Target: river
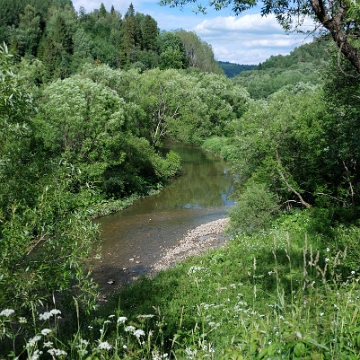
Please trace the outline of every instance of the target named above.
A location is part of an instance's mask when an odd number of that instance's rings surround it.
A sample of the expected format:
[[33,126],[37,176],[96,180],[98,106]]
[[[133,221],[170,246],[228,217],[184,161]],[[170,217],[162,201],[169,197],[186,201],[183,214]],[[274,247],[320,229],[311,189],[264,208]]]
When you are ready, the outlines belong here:
[[158,194],[135,201],[133,205],[120,212],[99,218],[95,221],[100,224],[102,241],[101,258],[93,260],[93,278],[99,285],[103,293],[120,289],[123,284],[133,280],[140,275],[148,273],[151,265],[160,259],[164,250],[177,244],[182,237],[191,229],[208,222],[226,217],[228,208],[234,204],[229,198],[234,189],[234,178],[230,173],[226,164],[223,160],[197,147],[168,141],[164,143],[163,151],[167,152],[171,149],[179,154],[182,160],[182,176],[173,180]]

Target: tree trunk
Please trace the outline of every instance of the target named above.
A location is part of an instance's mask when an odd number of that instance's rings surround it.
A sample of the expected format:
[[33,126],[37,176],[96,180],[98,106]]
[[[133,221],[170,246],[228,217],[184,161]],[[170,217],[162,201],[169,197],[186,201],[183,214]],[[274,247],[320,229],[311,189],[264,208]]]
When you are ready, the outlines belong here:
[[309,0],[314,12],[315,12],[316,16],[321,23],[331,34],[334,40],[342,54],[347,58],[354,67],[359,74],[360,72],[360,56],[359,51],[348,42],[348,36],[345,32],[343,28],[343,22],[345,18],[346,14],[348,10],[348,5],[346,5],[346,2],[342,2],[337,11],[336,16],[331,17],[327,14],[322,0]]

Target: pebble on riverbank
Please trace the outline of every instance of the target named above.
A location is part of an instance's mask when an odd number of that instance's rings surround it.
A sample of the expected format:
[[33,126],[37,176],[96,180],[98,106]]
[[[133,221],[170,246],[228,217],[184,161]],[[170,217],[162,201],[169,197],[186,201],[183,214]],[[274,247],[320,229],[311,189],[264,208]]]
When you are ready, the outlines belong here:
[[180,241],[178,245],[167,250],[159,261],[152,265],[150,275],[166,269],[174,265],[179,261],[183,261],[186,257],[199,255],[209,249],[217,247],[221,243],[223,243],[224,235],[229,218],[224,218],[203,224],[189,231]]

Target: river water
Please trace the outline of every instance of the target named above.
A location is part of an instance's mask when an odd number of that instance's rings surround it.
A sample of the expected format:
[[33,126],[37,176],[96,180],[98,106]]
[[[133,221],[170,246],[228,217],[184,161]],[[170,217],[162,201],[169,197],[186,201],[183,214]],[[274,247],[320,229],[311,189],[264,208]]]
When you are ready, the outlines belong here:
[[167,152],[171,149],[179,154],[182,160],[182,175],[163,188],[160,193],[137,201],[131,206],[120,212],[99,218],[95,221],[100,224],[101,228],[102,245],[101,258],[93,261],[93,278],[99,285],[103,293],[119,289],[123,284],[133,280],[140,275],[149,272],[150,266],[159,260],[165,249],[176,245],[183,236],[190,230],[204,223],[219,219],[227,216],[227,209],[234,204],[229,198],[234,188],[234,178],[230,173],[226,164],[223,160],[197,147],[168,141],[164,145],[163,151]]

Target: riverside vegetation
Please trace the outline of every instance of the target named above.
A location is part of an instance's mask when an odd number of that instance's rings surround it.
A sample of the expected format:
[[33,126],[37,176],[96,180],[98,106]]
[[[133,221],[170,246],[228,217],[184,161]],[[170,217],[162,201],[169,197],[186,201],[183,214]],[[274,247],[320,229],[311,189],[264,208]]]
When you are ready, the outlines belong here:
[[[124,17],[112,9],[108,13],[104,6],[90,14],[74,12],[69,1],[33,1],[29,3],[20,0],[0,2],[1,36],[7,43],[0,47],[0,251],[0,358],[35,359],[306,359],[358,359],[360,355],[359,296],[359,169],[359,137],[360,91],[356,69],[340,55],[326,36],[296,50],[288,57],[274,57],[248,72],[243,72],[232,80],[222,75],[213,59],[211,48],[191,33],[180,31],[173,33],[154,32],[154,19],[135,13],[132,6]],[[90,219],[128,205],[135,198],[158,190],[171,178],[181,173],[179,156],[172,151],[164,158],[158,150],[164,136],[200,145],[226,159],[239,176],[237,203],[230,211],[230,240],[222,247],[188,259],[150,278],[143,277],[126,287],[102,306],[97,305],[97,289],[87,269],[87,260],[99,244],[99,230]],[[196,43],[199,57],[185,50],[190,40]],[[355,3],[348,15],[356,20],[359,13]],[[358,40],[351,39],[353,46],[358,47]]]

